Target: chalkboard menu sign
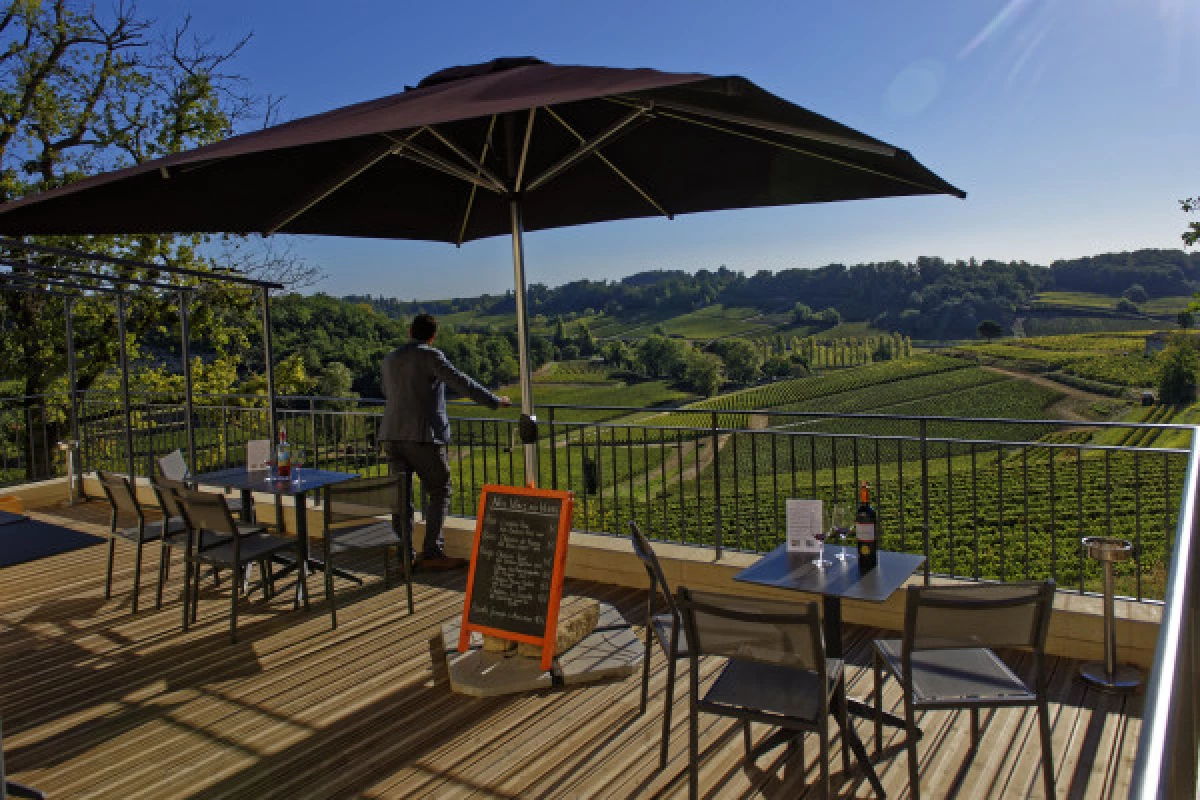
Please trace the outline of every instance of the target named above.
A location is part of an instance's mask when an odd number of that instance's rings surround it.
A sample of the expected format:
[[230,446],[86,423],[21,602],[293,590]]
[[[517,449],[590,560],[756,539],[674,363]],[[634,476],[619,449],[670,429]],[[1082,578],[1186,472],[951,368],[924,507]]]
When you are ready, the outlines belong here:
[[572,520],[573,502],[570,492],[487,484],[482,490],[474,545],[468,578],[459,646],[460,652],[468,649],[471,630],[501,638],[543,646],[542,669],[549,669],[552,661],[568,539]]

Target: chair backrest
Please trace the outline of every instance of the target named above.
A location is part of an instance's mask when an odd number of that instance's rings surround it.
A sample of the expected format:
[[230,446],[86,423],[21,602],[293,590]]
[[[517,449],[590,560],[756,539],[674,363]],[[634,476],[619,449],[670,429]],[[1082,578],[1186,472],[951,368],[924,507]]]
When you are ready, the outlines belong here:
[[159,458],[157,462],[161,476],[171,481],[182,482],[187,480],[189,476],[189,471],[181,450],[177,449],[172,452]]
[[194,531],[206,531],[219,534],[237,536],[237,527],[223,495],[198,491],[194,489],[180,488],[174,491],[177,498],[180,512],[188,528]]
[[678,592],[678,605],[684,621],[690,653],[695,657],[706,654],[765,663],[812,671],[826,675],[825,652],[818,608],[816,602],[794,603],[693,591],[681,586]]
[[630,520],[631,540],[635,554],[641,560],[649,578],[650,584],[651,603],[656,595],[662,598],[670,613],[678,618],[679,614],[671,589],[666,580],[660,564],[650,542],[644,535],[635,521]]
[[142,511],[137,501],[132,487],[126,477],[97,470],[97,476],[105,495],[114,511],[134,514],[141,518]]
[[334,522],[365,517],[402,514],[403,505],[403,488],[401,474],[373,477],[365,477],[329,486],[327,490],[326,518],[327,522]]
[[167,518],[183,516],[175,491],[187,486],[181,481],[175,481],[160,477],[151,480],[151,487],[156,497],[160,509]]
[[258,439],[247,441],[247,469],[267,469],[267,463],[271,458],[271,443],[269,439]]
[[1054,582],[1045,581],[1016,583],[970,583],[942,586],[913,586],[908,589],[903,647],[906,653],[916,650],[1007,647],[1028,648],[1038,653],[1043,651],[1053,604]]

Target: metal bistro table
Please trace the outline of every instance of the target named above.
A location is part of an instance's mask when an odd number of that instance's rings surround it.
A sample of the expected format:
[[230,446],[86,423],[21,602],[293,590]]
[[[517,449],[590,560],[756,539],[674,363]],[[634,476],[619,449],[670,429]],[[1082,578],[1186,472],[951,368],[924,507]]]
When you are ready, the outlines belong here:
[[[822,618],[827,656],[843,659],[843,643],[841,602],[843,598],[880,603],[885,602],[924,562],[924,555],[879,550],[876,568],[864,574],[859,570],[854,548],[842,548],[826,543],[823,556],[833,564],[821,570],[812,564],[813,554],[791,554],[781,545],[735,576],[737,581],[822,595]],[[867,760],[865,749],[851,726],[850,744],[861,762],[867,765],[868,778],[882,797],[883,789]],[[863,701],[847,697],[848,710],[859,716],[874,718],[874,709]],[[906,721],[894,715],[884,714],[884,723],[903,729]],[[770,737],[761,748],[765,750],[786,742],[789,736]],[[834,558],[843,549],[852,557],[844,561]]]
[[[301,556],[298,571],[295,605],[299,606],[301,602],[309,603],[305,577],[313,569],[323,571],[327,565],[309,556],[306,507],[308,494],[338,483],[359,479],[359,474],[308,468],[301,469],[297,479],[273,479],[269,470],[248,470],[242,466],[202,474],[189,479],[197,484],[241,491],[242,515],[244,522],[254,522],[253,493],[257,492],[274,495],[277,499],[288,495],[294,499],[297,538]],[[353,580],[360,580],[354,574],[334,569],[335,574]],[[279,515],[279,527],[283,530],[283,516]]]

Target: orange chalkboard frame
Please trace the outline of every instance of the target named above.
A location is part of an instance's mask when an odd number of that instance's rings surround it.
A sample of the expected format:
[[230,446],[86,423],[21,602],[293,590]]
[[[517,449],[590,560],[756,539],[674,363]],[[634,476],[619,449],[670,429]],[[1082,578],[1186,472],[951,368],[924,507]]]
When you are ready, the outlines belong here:
[[[557,635],[557,619],[561,602],[569,537],[572,523],[574,495],[567,491],[488,484],[481,488],[475,535],[466,586],[458,650],[465,653],[469,648],[471,632],[476,632],[511,641],[542,645],[541,670],[548,671],[552,665]],[[561,503],[545,630],[540,637],[470,623],[469,616],[475,581],[478,555],[488,498],[492,494],[560,499]]]

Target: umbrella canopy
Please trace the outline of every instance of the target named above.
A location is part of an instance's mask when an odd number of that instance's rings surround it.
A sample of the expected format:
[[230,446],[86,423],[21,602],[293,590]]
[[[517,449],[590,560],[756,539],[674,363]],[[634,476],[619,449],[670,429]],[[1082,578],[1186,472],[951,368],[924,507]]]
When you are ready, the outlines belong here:
[[742,208],[922,194],[966,195],[918,163],[911,154],[779,98],[743,78],[637,69],[552,65],[533,58],[511,58],[439,71],[401,93],[323,113],[91,178],[0,206],[0,232],[15,234],[76,234],[198,232],[319,234],[455,242],[512,234],[523,411],[532,411],[532,387],[527,344],[522,232],[610,220]]
[[463,242],[512,232],[509,201],[519,193],[525,231],[618,219],[725,209],[921,194],[965,195],[900,150],[779,98],[740,77],[664,73],[654,70],[552,65],[524,57],[444,70],[401,93],[305,118],[99,176],[0,206],[0,231],[16,234],[203,232],[318,234]]

